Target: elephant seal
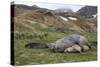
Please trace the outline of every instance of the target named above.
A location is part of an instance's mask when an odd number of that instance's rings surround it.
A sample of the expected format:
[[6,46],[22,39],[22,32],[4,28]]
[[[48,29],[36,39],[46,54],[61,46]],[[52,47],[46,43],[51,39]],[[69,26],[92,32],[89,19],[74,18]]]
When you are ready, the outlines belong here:
[[[58,40],[53,43],[49,44],[48,47],[55,52],[64,52],[65,49],[73,46],[74,48],[74,45],[77,45],[81,48],[82,52],[85,48],[83,47],[87,47],[82,45],[88,45],[88,41],[84,36],[75,34],[71,34],[73,35],[66,36],[63,38]],[[76,48],[76,47],[75,46],[75,48]]]
[[65,49],[64,52],[66,53],[79,52],[79,53],[84,52],[89,50],[89,47],[85,45],[82,45],[83,49],[82,51],[82,49],[79,45],[75,44],[77,45],[74,45],[71,47]]
[[73,46],[65,49],[64,52],[66,53],[77,52],[81,53],[82,51],[81,52],[81,47],[78,45],[73,45]]

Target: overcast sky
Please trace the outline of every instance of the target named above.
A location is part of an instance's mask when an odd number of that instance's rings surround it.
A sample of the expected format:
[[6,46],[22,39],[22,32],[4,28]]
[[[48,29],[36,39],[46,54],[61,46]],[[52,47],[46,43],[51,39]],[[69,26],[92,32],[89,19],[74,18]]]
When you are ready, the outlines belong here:
[[46,8],[54,10],[56,9],[63,8],[69,8],[73,10],[74,12],[78,10],[84,6],[82,5],[73,5],[63,4],[59,4],[51,3],[53,4],[48,3],[36,2],[30,2],[18,1],[13,2],[16,4],[21,4],[30,5],[28,6],[36,5],[42,8]]

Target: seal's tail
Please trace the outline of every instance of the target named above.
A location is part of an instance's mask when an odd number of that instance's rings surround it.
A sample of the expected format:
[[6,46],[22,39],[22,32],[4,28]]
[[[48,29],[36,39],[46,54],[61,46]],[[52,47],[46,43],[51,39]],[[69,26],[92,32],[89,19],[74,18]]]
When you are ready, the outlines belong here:
[[41,43],[29,43],[25,45],[25,48],[47,48],[49,47],[45,44]]

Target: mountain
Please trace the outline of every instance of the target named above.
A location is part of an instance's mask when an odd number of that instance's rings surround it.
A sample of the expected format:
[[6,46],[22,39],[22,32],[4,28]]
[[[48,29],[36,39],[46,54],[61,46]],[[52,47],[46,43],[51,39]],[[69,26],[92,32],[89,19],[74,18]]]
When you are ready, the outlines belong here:
[[36,5],[32,5],[33,8],[41,8]]
[[[11,11],[14,11],[12,12],[11,13],[15,12],[14,13],[14,15],[11,15],[12,21],[11,23],[14,25],[14,30],[11,30],[15,32],[15,31],[22,32],[30,32],[45,31],[60,31],[58,32],[71,31],[86,32],[96,32],[97,26],[96,28],[96,23],[95,21],[93,22],[92,23],[90,18],[88,21],[88,19],[78,14],[79,13],[69,12],[57,13],[53,10],[48,9],[44,8],[39,8],[31,6],[32,7],[28,6],[15,4],[14,7],[12,4],[11,6]],[[14,9],[12,9],[13,6]]]
[[82,8],[77,11],[80,15],[88,17],[93,17],[91,16],[97,14],[97,6],[86,6]]
[[70,12],[73,12],[72,9],[68,8],[58,8],[60,9],[56,9],[55,12],[58,13]]

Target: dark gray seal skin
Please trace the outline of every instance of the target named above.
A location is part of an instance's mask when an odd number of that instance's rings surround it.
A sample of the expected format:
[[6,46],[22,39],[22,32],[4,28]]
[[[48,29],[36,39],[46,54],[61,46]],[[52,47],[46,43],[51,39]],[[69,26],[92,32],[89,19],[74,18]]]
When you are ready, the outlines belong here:
[[78,45],[82,48],[83,51],[83,46],[81,45],[86,45],[83,43],[88,41],[87,40],[84,36],[75,34],[71,34],[73,35],[66,36],[63,38],[58,40],[53,43],[49,44],[48,47],[55,52],[64,52],[65,49],[73,46],[77,44]]
[[45,44],[41,43],[29,43],[25,45],[25,48],[44,48],[49,47]]
[[87,41],[87,40],[84,36],[76,34],[74,34],[64,37],[65,40],[68,40],[74,43],[75,44],[82,44],[83,41]]

